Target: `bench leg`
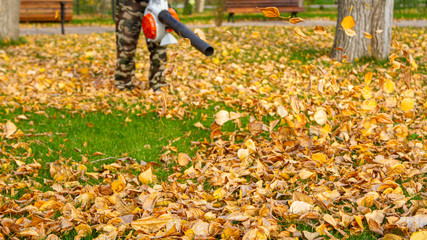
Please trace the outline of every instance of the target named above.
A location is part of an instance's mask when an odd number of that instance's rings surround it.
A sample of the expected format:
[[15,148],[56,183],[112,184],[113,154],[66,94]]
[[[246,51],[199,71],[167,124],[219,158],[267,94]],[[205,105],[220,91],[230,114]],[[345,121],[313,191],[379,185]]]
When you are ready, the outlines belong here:
[[297,12],[292,12],[291,17],[294,17],[292,18],[297,17]]
[[229,23],[231,19],[233,23],[235,22],[234,15],[234,13],[229,13],[228,17],[228,21]]

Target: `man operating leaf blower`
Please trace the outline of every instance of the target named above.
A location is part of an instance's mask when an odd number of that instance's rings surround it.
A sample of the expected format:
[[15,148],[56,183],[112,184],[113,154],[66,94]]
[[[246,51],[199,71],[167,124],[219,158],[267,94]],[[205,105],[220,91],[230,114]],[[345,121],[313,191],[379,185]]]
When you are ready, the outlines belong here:
[[161,87],[166,86],[166,82],[162,74],[165,69],[165,64],[167,60],[166,45],[177,43],[177,40],[169,33],[173,30],[181,37],[189,39],[194,47],[207,56],[213,55],[214,50],[209,44],[199,38],[198,36],[179,21],[177,12],[169,7],[168,0],[117,0],[116,25],[117,63],[115,77],[115,84],[118,89],[125,90],[131,90],[134,88],[135,60],[136,49],[142,26],[145,35],[150,56],[149,86],[155,91],[161,91]]

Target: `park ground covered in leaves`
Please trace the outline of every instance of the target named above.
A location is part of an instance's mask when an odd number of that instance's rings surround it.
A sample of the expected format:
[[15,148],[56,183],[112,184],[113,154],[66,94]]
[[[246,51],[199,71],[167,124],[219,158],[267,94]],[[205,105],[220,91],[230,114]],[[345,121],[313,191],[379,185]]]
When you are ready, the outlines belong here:
[[426,65],[427,33],[425,28],[394,28],[391,54],[388,60],[360,59],[355,64],[335,62],[328,57],[333,41],[333,28],[291,28],[278,26],[204,29],[207,40],[217,49],[215,55],[209,59],[194,50],[184,41],[170,48],[166,74],[169,84],[160,95],[147,90],[148,55],[145,45],[141,39],[137,62],[137,88],[131,92],[120,92],[114,89],[115,42],[113,34],[50,36],[30,36],[25,44],[0,48],[0,137],[0,239],[151,239],[155,238],[184,239],[408,239],[419,240],[427,238],[427,140],[427,95]]

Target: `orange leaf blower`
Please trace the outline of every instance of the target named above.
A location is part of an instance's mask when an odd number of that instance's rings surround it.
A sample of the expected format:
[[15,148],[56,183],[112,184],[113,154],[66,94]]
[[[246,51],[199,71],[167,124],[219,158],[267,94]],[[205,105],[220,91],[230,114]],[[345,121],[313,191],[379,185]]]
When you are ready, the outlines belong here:
[[199,38],[196,34],[183,24],[179,20],[177,12],[173,9],[169,7],[167,0],[150,0],[145,12],[142,24],[144,33],[148,40],[159,43],[163,46],[177,43],[176,38],[170,33],[172,30],[182,37],[190,40],[192,46],[207,56],[211,56],[214,52],[213,47],[203,40]]

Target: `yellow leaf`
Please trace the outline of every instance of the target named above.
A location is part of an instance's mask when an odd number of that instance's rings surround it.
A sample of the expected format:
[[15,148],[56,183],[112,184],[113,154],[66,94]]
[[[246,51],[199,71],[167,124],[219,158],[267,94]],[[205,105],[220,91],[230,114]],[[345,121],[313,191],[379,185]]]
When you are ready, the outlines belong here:
[[344,30],[351,29],[356,25],[356,24],[353,17],[351,16],[347,16],[342,20],[341,25],[342,26]]
[[427,239],[427,231],[418,231],[420,232],[416,232],[411,235],[410,240],[423,240]]
[[314,116],[315,121],[319,124],[322,125],[326,123],[327,121],[327,117],[328,117],[326,112],[322,109],[318,109],[320,110],[317,110]]
[[153,182],[153,176],[152,172],[151,167],[149,168],[145,171],[141,173],[138,177],[138,178],[142,184],[149,184]]
[[370,85],[370,84],[372,80],[373,74],[372,72],[367,72],[369,73],[366,73],[364,77],[364,81],[366,85]]
[[221,235],[221,239],[239,239],[240,237],[239,228],[235,228],[227,227],[227,229],[226,227]]
[[297,27],[294,28],[296,34],[300,36],[300,37],[307,38],[307,36]]
[[411,98],[406,98],[402,100],[401,105],[401,109],[405,112],[411,111],[414,107],[415,104],[413,99]]
[[321,26],[316,26],[314,30],[312,31],[316,34],[322,35],[326,34],[326,32],[325,28],[324,28]]
[[252,38],[256,38],[255,39],[259,38],[260,34],[261,33],[257,31],[253,31],[255,32],[252,32]]
[[322,153],[317,153],[315,154],[314,154],[311,156],[312,160],[316,162],[320,165],[322,165],[326,163],[327,161],[327,157]]
[[393,234],[387,233],[389,234],[385,234],[383,240],[404,240],[404,238],[400,236]]
[[119,193],[123,191],[124,191],[125,187],[126,187],[126,183],[124,177],[121,175],[119,175],[118,179],[111,184],[111,186],[113,190],[115,193]]
[[219,64],[220,63],[220,59],[219,58],[215,58],[211,61],[215,64]]
[[253,152],[257,149],[256,148],[254,141],[250,139],[249,139],[245,141],[245,146],[252,152]]
[[364,36],[369,39],[373,38],[372,37],[372,35],[368,33],[364,32]]
[[276,17],[280,17],[280,11],[275,7],[268,7],[266,8],[260,8],[260,9],[266,18],[267,17],[272,17],[272,18]]
[[303,22],[304,20],[304,19],[297,17],[296,18],[292,18],[288,21],[291,22],[289,23],[296,24],[300,22]]
[[383,87],[385,92],[387,93],[391,93],[394,91],[395,85],[394,87],[394,82],[392,80],[388,79],[384,82]]
[[362,95],[364,99],[368,99],[372,98],[372,95],[371,90],[369,86],[365,86],[361,91]]
[[222,199],[224,196],[226,192],[226,191],[221,188],[220,188],[216,190],[215,190],[213,194],[213,196],[217,199]]
[[89,69],[86,67],[84,67],[80,69],[80,73],[84,74],[88,74],[89,73]]
[[363,232],[364,228],[362,221],[362,217],[360,216],[354,216],[355,219],[357,223],[362,230]]
[[376,101],[374,100],[365,100],[362,104],[362,109],[364,110],[371,111],[375,109],[377,105]]

